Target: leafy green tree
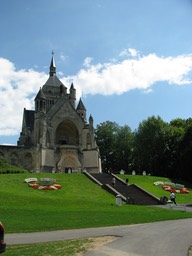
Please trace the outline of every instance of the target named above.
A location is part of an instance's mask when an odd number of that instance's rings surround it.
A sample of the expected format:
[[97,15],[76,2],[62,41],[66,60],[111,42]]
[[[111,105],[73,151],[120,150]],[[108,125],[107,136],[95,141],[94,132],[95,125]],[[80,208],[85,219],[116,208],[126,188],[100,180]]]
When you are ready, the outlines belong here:
[[178,119],[171,120],[169,126],[170,130],[169,131],[169,150],[170,148],[169,156],[169,160],[167,168],[169,169],[169,171],[168,176],[171,177],[178,178],[182,175],[180,175],[181,169],[181,152],[180,147],[181,149],[181,144],[183,140],[188,124],[187,124],[186,120],[180,118],[176,118]]
[[185,130],[186,126],[187,123],[185,119],[177,118],[170,121],[170,126],[175,127],[179,129],[179,128],[183,130]]
[[119,127],[116,122],[105,121],[107,122],[104,122],[99,125],[97,125],[95,133],[96,133],[96,137],[97,143],[99,147],[101,156],[102,166],[103,171],[107,172],[114,169],[115,161],[114,156],[116,141],[116,137]]
[[144,171],[159,176],[166,176],[172,178],[192,179],[192,118],[186,119],[179,118],[172,120],[168,123],[164,122],[159,116],[152,116],[140,123],[138,129],[134,132],[131,131],[130,127],[126,125],[121,127],[117,123],[108,121],[104,122],[97,126],[96,131],[96,135],[97,143],[100,149],[103,171],[119,171],[123,168],[126,172],[134,170],[138,173]]
[[133,141],[133,134],[130,127],[126,125],[124,126],[119,128],[117,132],[115,144],[115,167],[117,170],[121,170],[122,169],[127,172],[131,170],[132,159]]
[[167,171],[166,167],[168,161],[167,157],[167,153],[169,150],[169,141],[167,136],[169,128],[168,124],[163,121],[158,115],[158,117],[152,116],[140,123],[138,129],[135,133],[135,151],[134,149],[135,162],[137,169],[141,171],[145,171],[154,175],[160,175],[165,176]]
[[179,173],[179,178],[184,179],[190,181],[192,181],[192,125],[191,123],[189,124],[188,122],[187,127],[187,128],[184,135],[182,140],[180,144],[180,162],[179,168],[180,166]]

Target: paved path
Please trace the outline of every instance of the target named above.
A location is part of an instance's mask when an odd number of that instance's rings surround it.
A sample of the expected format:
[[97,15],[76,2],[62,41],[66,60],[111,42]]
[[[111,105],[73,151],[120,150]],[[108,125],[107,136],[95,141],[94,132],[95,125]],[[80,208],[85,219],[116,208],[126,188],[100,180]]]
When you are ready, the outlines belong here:
[[85,254],[87,256],[187,256],[188,249],[192,244],[192,233],[191,231],[192,219],[184,219],[186,220],[172,221],[156,222],[154,223],[138,225],[126,227],[125,226],[121,228],[121,232],[118,232],[119,236],[121,233],[122,237],[121,238]]
[[39,232],[23,234],[9,234],[5,235],[6,244],[24,244],[40,242],[54,241],[70,239],[84,238],[100,236],[106,236],[111,235],[120,237],[118,239],[85,254],[87,256],[174,256],[186,256],[188,248],[192,245],[192,219],[184,219],[182,220],[166,221],[144,224],[131,225],[100,228],[94,228],[73,230],[69,230],[46,232]]

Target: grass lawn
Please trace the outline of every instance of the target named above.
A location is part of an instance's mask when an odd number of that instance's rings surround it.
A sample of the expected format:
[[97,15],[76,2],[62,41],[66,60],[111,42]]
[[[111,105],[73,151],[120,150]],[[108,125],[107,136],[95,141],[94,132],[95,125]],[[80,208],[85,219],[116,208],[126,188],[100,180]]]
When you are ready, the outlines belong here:
[[[116,205],[115,198],[97,185],[89,180],[82,174],[46,174],[48,173],[32,174],[26,173],[24,174],[4,174],[0,175],[0,195],[1,199],[0,210],[0,220],[4,223],[6,233],[13,233],[56,230],[108,226],[129,224],[150,222],[173,219],[192,218],[192,213],[162,209],[157,207],[130,205],[123,204],[121,207]],[[84,253],[93,240],[91,239],[80,239],[74,240],[24,245],[8,245],[5,255],[13,256],[28,255],[39,256],[58,255],[73,256],[80,252]],[[119,175],[124,181],[128,176],[130,184],[137,184],[158,197],[165,196],[169,197],[169,193],[164,191],[161,187],[153,185],[154,181],[169,181],[169,179],[150,176],[143,176]],[[25,178],[31,177],[42,178],[55,178],[58,184],[63,185],[61,190],[48,191],[36,190],[30,187],[24,182]],[[192,193],[185,195],[177,194],[177,203],[192,203]],[[191,191],[191,187],[187,186]]]
[[7,249],[4,255],[15,256],[44,256],[64,256],[62,255],[69,256],[75,255],[78,253],[85,253],[87,249],[87,248],[91,243],[94,240],[90,239],[79,239],[75,240],[71,240],[54,242],[40,243],[24,245],[19,245],[7,246]]
[[[172,219],[188,218],[192,218],[192,213],[177,211],[171,211],[155,207],[131,205],[124,204],[120,207],[115,205],[115,197],[111,195],[89,180],[82,174],[41,174],[2,174],[0,177],[0,193],[1,197],[0,212],[0,219],[4,224],[6,233],[12,233],[27,232],[70,229],[107,226],[120,225],[151,222]],[[25,178],[29,178],[34,177],[39,179],[42,177],[48,177],[55,178],[58,184],[62,185],[62,189],[51,191],[36,190],[30,187],[24,182]],[[130,183],[135,183],[143,187],[154,194],[159,197],[167,193],[160,188],[153,185],[153,180],[156,182],[157,178],[150,176],[129,176]],[[192,202],[192,197],[191,193],[187,195],[179,195],[177,198],[178,203],[188,203]],[[121,178],[125,179],[125,175]]]

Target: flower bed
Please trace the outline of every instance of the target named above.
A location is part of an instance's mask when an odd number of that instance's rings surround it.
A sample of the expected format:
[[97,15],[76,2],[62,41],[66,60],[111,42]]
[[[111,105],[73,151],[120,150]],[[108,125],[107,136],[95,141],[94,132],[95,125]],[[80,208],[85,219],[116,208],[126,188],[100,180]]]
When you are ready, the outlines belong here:
[[170,182],[166,182],[158,181],[153,184],[157,186],[160,185],[162,186],[162,190],[163,189],[166,191],[177,193],[186,194],[190,192],[187,188],[185,188],[183,184],[179,184]]
[[165,185],[161,187],[163,188],[163,189],[170,192],[178,193],[185,194],[189,193],[189,190],[186,188],[185,187],[180,189],[176,189],[170,186]]
[[24,180],[26,181],[24,182],[28,183],[29,187],[31,187],[35,189],[44,190],[57,190],[62,188],[62,186],[56,183],[56,179],[47,178],[43,178],[39,181],[35,178],[29,178]]

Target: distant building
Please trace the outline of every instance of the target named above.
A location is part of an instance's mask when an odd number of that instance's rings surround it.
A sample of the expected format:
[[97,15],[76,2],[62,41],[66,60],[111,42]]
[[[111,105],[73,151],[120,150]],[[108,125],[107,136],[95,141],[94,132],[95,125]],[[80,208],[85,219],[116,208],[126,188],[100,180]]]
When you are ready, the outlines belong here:
[[72,82],[68,94],[66,86],[58,79],[56,72],[56,68],[53,55],[52,57],[50,67],[49,77],[45,84],[39,90],[35,98],[35,110],[26,110],[24,107],[22,129],[17,145],[18,146],[6,146],[0,145],[0,157],[11,163],[35,172],[80,172],[86,169],[89,172],[101,172],[101,162],[99,153],[99,149],[96,143],[93,124],[93,117],[90,115],[87,123],[86,109],[81,99],[80,99],[76,107],[76,90]]

